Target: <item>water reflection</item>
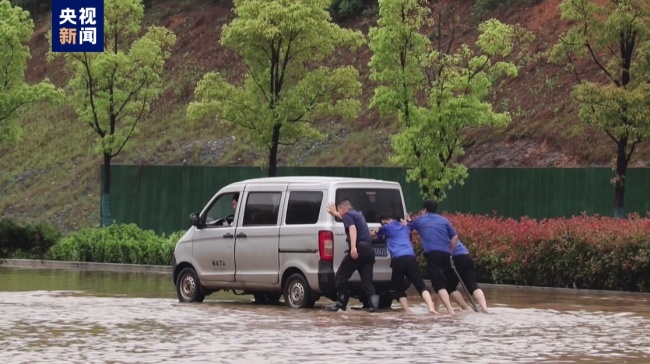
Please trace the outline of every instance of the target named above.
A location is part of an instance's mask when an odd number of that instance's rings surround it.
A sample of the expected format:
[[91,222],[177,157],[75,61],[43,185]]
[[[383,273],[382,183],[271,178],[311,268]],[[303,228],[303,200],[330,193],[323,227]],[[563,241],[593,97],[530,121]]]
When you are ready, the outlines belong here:
[[426,314],[425,307],[415,300],[414,315],[405,315],[396,310],[371,314],[363,311],[328,314],[321,309],[291,310],[281,306],[251,305],[249,296],[213,295],[203,304],[179,304],[167,275],[0,270],[0,363],[46,362],[105,363],[215,362],[220,363],[268,362],[272,363],[321,362],[367,363],[371,360],[396,363],[469,362],[501,363],[520,362],[650,362],[650,310],[647,295],[582,293],[573,291],[555,291],[514,288],[485,288],[494,315],[469,313],[452,317],[434,318]]

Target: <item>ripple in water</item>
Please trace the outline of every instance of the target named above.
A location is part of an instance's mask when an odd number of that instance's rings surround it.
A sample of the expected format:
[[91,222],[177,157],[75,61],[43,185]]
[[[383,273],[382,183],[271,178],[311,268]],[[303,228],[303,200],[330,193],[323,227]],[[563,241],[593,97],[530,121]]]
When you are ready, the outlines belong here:
[[211,301],[201,304],[181,304],[173,299],[122,298],[85,296],[68,292],[0,292],[0,358],[2,363],[49,362],[84,363],[167,363],[204,362],[237,363],[261,362],[276,363],[298,362],[305,363],[368,363],[374,361],[397,363],[469,362],[477,363],[548,362],[650,362],[650,319],[633,313],[591,312],[579,309],[564,311],[549,309],[518,309],[498,306],[492,308],[493,315],[469,313],[451,317],[444,316],[435,318],[426,314],[424,306],[414,304],[414,315],[407,316],[397,310],[372,314],[361,311],[327,313],[320,309],[308,310],[292,310],[279,306],[260,306],[241,302]]

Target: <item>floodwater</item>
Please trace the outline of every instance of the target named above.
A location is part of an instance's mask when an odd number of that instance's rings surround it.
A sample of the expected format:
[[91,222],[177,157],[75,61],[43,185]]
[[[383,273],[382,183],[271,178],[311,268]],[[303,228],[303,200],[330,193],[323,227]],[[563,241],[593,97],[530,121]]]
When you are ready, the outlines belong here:
[[501,287],[484,288],[492,314],[465,313],[455,316],[429,317],[420,299],[412,298],[414,315],[404,315],[395,303],[392,310],[372,313],[359,310],[331,313],[322,310],[327,300],[318,303],[314,310],[291,310],[282,305],[268,306],[252,304],[251,297],[220,293],[209,296],[203,304],[182,304],[178,302],[173,285],[168,275],[121,273],[0,269],[0,363],[271,363],[472,363],[565,363],[578,362],[601,363],[650,363],[650,295],[622,293]]

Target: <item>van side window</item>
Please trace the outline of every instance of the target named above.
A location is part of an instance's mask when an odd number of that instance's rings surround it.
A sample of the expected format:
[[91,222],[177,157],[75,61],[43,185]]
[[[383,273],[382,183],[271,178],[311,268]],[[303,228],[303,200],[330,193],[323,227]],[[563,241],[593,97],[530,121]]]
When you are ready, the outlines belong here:
[[302,224],[313,224],[317,223],[320,214],[323,197],[323,191],[291,191],[289,195],[286,218],[285,222],[287,225]]
[[247,197],[244,212],[243,226],[273,225],[277,225],[278,219],[279,207],[282,194],[281,192],[250,192]]
[[217,197],[217,199],[209,208],[205,215],[205,222],[207,227],[218,227],[231,226],[234,219],[234,215],[236,211],[237,203],[239,199],[239,193],[231,192],[233,193],[226,193]]

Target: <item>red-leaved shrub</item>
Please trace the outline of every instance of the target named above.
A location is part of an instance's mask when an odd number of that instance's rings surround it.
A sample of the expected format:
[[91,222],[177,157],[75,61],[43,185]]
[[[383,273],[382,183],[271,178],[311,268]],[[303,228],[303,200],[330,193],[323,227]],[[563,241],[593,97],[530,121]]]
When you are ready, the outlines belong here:
[[[629,215],[625,220],[596,216],[580,216],[539,220],[528,218],[514,219],[495,216],[460,214],[446,214],[458,233],[460,239],[467,247],[476,264],[479,282],[521,285],[638,291],[650,292],[650,218],[641,218],[637,215]],[[420,252],[419,237],[415,233],[413,238],[416,248]],[[420,256],[420,263],[423,267],[425,263]]]

